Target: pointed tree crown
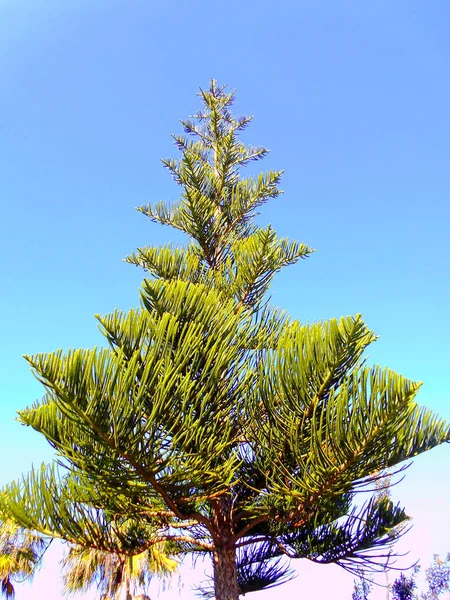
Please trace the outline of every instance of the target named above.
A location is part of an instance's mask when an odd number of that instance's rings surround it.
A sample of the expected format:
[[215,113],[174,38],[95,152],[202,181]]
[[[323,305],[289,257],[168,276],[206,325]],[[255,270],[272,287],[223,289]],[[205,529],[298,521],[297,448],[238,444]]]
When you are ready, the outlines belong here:
[[241,168],[266,156],[266,149],[243,146],[238,136],[252,118],[231,116],[234,95],[212,81],[208,91],[200,91],[203,109],[183,124],[186,135],[173,136],[182,159],[162,161],[181,188],[181,198],[174,204],[159,203],[138,209],[152,220],[187,233],[189,245],[140,248],[126,260],[148,271],[141,290],[141,309],[97,317],[108,345],[105,349],[62,351],[26,357],[47,392],[43,400],[20,413],[20,421],[42,433],[56,450],[62,469],[42,467],[7,487],[0,497],[0,508],[25,527],[89,548],[137,556],[157,543],[170,542],[176,552],[209,552],[213,557],[216,600],[236,600],[240,594],[280,583],[288,574],[279,557],[305,558],[324,563],[337,563],[351,570],[385,567],[392,554],[392,546],[408,519],[404,510],[378,494],[362,506],[353,500],[357,491],[374,491],[387,470],[403,470],[402,462],[450,439],[450,426],[415,402],[419,385],[390,370],[366,365],[363,352],[376,338],[359,315],[303,325],[268,304],[268,290],[276,272],[310,254],[310,247],[278,237],[272,227],[259,227],[254,220],[260,205],[279,195],[280,171],[271,171],[254,178],[241,178]]
[[204,108],[189,119],[181,121],[186,135],[173,135],[175,144],[182,154],[181,160],[167,159],[162,161],[182,190],[181,199],[175,204],[160,202],[154,205],[147,205],[138,209],[155,222],[173,227],[188,235],[191,241],[187,248],[173,250],[171,246],[140,249],[126,260],[143,267],[152,275],[167,280],[175,279],[212,285],[235,300],[236,304],[255,308],[259,306],[271,284],[274,274],[282,268],[310,254],[313,250],[304,244],[278,238],[272,226],[259,227],[253,222],[260,206],[281,194],[279,187],[282,171],[269,171],[256,177],[241,178],[241,167],[265,157],[268,152],[266,148],[246,146],[239,140],[238,134],[249,125],[253,117],[234,118],[230,111],[234,98],[234,92],[228,93],[213,80],[208,91],[199,91]]

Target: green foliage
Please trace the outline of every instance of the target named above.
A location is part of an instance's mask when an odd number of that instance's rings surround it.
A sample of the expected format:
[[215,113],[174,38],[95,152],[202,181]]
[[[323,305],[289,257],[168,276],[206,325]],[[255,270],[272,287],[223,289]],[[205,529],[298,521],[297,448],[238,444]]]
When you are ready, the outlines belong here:
[[[408,516],[387,498],[376,497],[358,510],[352,506],[355,493],[370,490],[386,469],[399,469],[404,461],[450,439],[449,425],[415,403],[419,385],[389,370],[365,365],[363,352],[376,338],[358,315],[304,326],[271,306],[267,294],[275,273],[312,253],[307,245],[278,238],[272,227],[259,227],[253,219],[266,200],[279,197],[280,170],[242,179],[240,168],[265,156],[266,149],[245,147],[237,137],[252,119],[233,117],[230,110],[234,95],[212,81],[210,89],[200,93],[204,108],[191,119],[182,122],[187,136],[173,136],[182,159],[162,161],[182,190],[178,203],[148,205],[138,210],[155,222],[183,231],[190,238],[187,247],[140,248],[126,260],[148,271],[141,289],[141,309],[97,318],[108,345],[105,349],[62,351],[26,357],[47,392],[42,401],[20,412],[20,421],[43,434],[58,453],[60,467],[36,470],[3,490],[0,506],[22,526],[86,547],[134,557],[162,542],[171,541],[176,552],[210,552],[220,573],[222,550],[236,552],[241,592],[262,589],[285,578],[286,570],[272,567],[281,556],[337,563],[351,570],[384,566]],[[217,578],[215,593],[218,600],[224,597]],[[131,531],[121,525],[133,521]]]

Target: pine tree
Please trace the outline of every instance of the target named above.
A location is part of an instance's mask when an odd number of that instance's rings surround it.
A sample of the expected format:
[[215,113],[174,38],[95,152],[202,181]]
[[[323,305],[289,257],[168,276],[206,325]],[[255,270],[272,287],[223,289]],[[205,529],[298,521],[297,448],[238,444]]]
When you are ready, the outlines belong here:
[[230,111],[235,96],[212,81],[209,90],[200,92],[203,109],[183,124],[185,135],[173,136],[182,159],[162,161],[181,189],[181,199],[173,204],[159,203],[138,209],[153,221],[186,233],[190,242],[184,247],[163,246],[138,249],[127,261],[144,268],[148,274],[141,288],[141,308],[97,318],[109,346],[104,349],[63,351],[26,357],[34,372],[45,388],[45,398],[20,413],[20,421],[43,434],[57,452],[59,466],[42,467],[4,489],[0,504],[21,526],[88,547],[137,555],[153,545],[167,540],[185,553],[210,553],[213,563],[214,595],[217,600],[236,600],[240,594],[278,584],[287,577],[287,568],[273,560],[305,558],[322,563],[336,563],[350,570],[384,568],[408,515],[388,499],[375,497],[361,507],[354,503],[355,493],[374,488],[374,473],[401,468],[404,461],[450,439],[449,425],[414,402],[419,386],[388,369],[366,366],[362,354],[376,338],[359,316],[303,325],[271,306],[267,295],[275,273],[312,253],[308,246],[278,237],[271,226],[261,227],[254,220],[260,206],[279,195],[280,171],[270,171],[255,177],[241,178],[241,168],[266,156],[267,149],[245,146],[238,138],[252,117],[235,118]]

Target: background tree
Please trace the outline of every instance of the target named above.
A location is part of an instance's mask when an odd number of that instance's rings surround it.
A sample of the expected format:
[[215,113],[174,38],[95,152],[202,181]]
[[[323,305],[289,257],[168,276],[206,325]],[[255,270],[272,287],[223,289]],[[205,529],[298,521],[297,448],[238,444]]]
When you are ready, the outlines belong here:
[[140,587],[146,590],[153,576],[165,577],[174,572],[178,566],[178,562],[166,554],[165,543],[152,546],[140,554],[131,556],[118,554],[96,549],[73,546],[67,552],[62,562],[64,591],[67,595],[76,592],[85,592],[95,586],[101,595],[102,600],[111,600],[118,599],[123,596],[128,600],[141,597],[136,595]]
[[25,530],[9,519],[6,518],[0,521],[0,592],[7,598],[14,598],[15,594],[14,584],[19,583],[29,578],[32,578],[45,550],[47,545],[43,539]]
[[[428,589],[420,594],[415,592],[417,588],[416,577],[420,569],[417,565],[413,568],[412,574],[407,576],[403,573],[395,580],[393,585],[388,587],[388,598],[392,596],[392,600],[435,600],[450,597],[450,554],[447,554],[446,559],[442,560],[438,555],[434,555],[432,565],[425,571]],[[352,596],[352,600],[358,600],[361,598],[368,600],[371,587],[362,576],[355,583],[355,590]],[[447,596],[443,596],[446,592]]]
[[[109,348],[41,354],[26,358],[47,392],[43,400],[20,413],[20,420],[43,434],[57,451],[62,469],[43,467],[4,489],[1,506],[21,525],[84,546],[134,556],[166,540],[177,544],[186,552],[207,552],[213,558],[215,599],[236,600],[241,594],[281,582],[272,572],[273,560],[284,556],[339,564],[350,570],[384,568],[407,515],[387,498],[374,497],[361,508],[352,504],[355,493],[374,489],[374,473],[403,468],[400,463],[449,439],[449,426],[414,401],[419,385],[387,369],[365,365],[363,350],[377,338],[358,316],[304,326],[269,305],[267,294],[275,273],[312,253],[308,246],[278,237],[272,227],[258,227],[254,219],[261,204],[278,196],[281,171],[270,171],[257,177],[240,178],[240,168],[267,155],[266,149],[243,146],[237,135],[252,121],[250,117],[234,118],[230,111],[235,96],[212,81],[209,90],[199,92],[204,106],[192,119],[182,121],[186,136],[173,136],[182,159],[162,161],[181,188],[181,199],[175,204],[156,203],[139,209],[152,220],[186,233],[190,243],[181,249],[168,246],[138,249],[128,260],[149,272],[141,291],[141,309],[97,318]],[[136,524],[130,532],[119,526],[130,518]],[[279,567],[278,576],[286,577],[286,570]]]
[[414,571],[414,572],[410,577],[406,577],[403,572],[394,582],[392,586],[392,596],[393,600],[414,600],[415,596],[414,591],[416,589],[415,574],[418,571]]
[[[135,596],[139,588],[146,589],[152,577],[166,578],[177,569],[178,561],[168,555],[171,549],[166,541],[154,545],[138,555],[130,555],[72,545],[68,549],[61,564],[64,590],[65,595],[77,592],[85,592],[92,587],[96,587],[103,600],[112,600],[124,596],[128,600]],[[14,582],[20,583],[27,579],[31,579],[41,562],[49,541],[22,528],[12,521],[5,518],[0,524],[0,571],[1,591],[8,599],[15,596]],[[129,529],[134,525],[127,524]]]
[[372,588],[372,582],[363,576],[360,577],[360,578],[354,581],[354,589],[352,595],[352,600],[369,600],[370,592]]
[[423,600],[437,600],[442,597],[442,594],[447,593],[445,597],[450,599],[450,552],[443,561],[438,555],[434,555],[432,564],[426,571],[426,580],[428,584],[428,589],[426,593],[422,595]]

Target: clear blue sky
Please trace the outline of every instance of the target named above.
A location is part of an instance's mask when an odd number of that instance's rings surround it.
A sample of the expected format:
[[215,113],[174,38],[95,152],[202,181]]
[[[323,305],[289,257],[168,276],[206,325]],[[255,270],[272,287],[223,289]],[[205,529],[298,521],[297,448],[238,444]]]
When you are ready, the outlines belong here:
[[[369,358],[424,383],[419,400],[450,419],[449,319],[450,131],[450,8],[447,1],[395,0],[228,1],[224,4],[194,0],[2,0],[0,7],[0,203],[0,242],[2,249],[0,420],[1,484],[51,456],[43,440],[14,422],[15,411],[41,396],[41,389],[28,370],[21,354],[102,343],[92,315],[136,305],[142,272],[120,261],[135,247],[174,239],[171,230],[152,225],[133,208],[148,201],[176,199],[178,191],[158,159],[177,155],[169,134],[181,130],[177,121],[198,108],[197,90],[212,77],[237,89],[236,111],[257,116],[245,139],[272,149],[264,168],[285,168],[284,196],[268,205],[261,218],[283,234],[304,241],[318,250],[312,258],[282,273],[274,285],[274,301],[305,322],[360,312],[381,337]],[[432,552],[450,551],[449,450],[447,446],[419,459],[395,493],[415,518],[415,528],[402,545],[412,552],[406,562],[430,561]],[[350,598],[352,579],[326,567],[310,569],[300,563],[300,577],[288,586],[253,598],[306,598]],[[60,598],[49,564],[33,588],[18,589],[17,600],[39,597]]]

